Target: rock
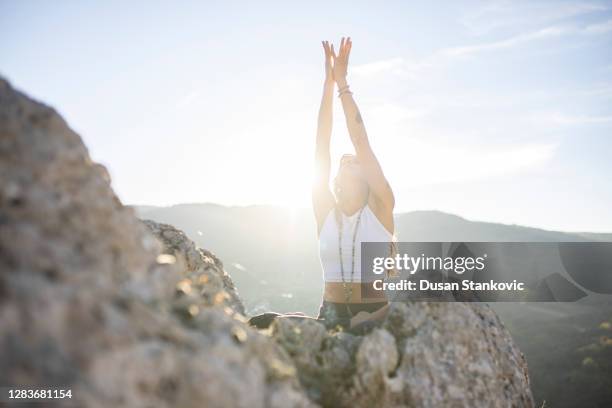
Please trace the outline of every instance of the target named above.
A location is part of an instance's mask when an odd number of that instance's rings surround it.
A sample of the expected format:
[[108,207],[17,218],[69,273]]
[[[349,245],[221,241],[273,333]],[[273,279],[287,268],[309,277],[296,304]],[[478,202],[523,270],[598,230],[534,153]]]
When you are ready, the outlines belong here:
[[500,407],[504,406],[532,407],[533,402],[525,358],[513,341],[508,331],[488,305],[471,303],[430,303],[420,302],[412,304],[394,304],[383,327],[395,336],[401,358],[395,374],[409,391],[404,397],[408,399],[411,405],[428,407],[443,406]]
[[71,406],[166,407],[354,407],[533,406],[525,360],[497,316],[485,305],[462,303],[419,303],[391,305],[389,314],[379,327],[362,336],[327,329],[316,320],[305,318],[279,318],[268,330],[260,332],[247,326],[242,303],[221,262],[210,252],[196,247],[183,233],[172,226],[139,220],[114,195],[106,169],[92,162],[83,143],[54,110],[24,96],[0,78],[0,385],[21,387],[59,387],[72,390]]
[[486,304],[458,303],[420,303],[393,303],[386,318],[380,327],[361,337],[335,331],[325,331],[313,320],[279,319],[272,325],[273,337],[289,353],[297,368],[300,379],[312,400],[325,406],[342,407],[443,407],[447,406],[494,407],[533,407],[533,402],[525,359],[514,343],[510,335],[494,312]]
[[225,306],[238,313],[245,314],[245,309],[231,278],[224,270],[222,262],[212,253],[204,249],[196,247],[193,241],[186,236],[184,232],[168,224],[162,224],[149,220],[143,221],[162,244],[164,255],[171,255],[170,261],[177,263],[182,275],[181,287],[190,293],[183,293],[191,299],[190,303],[199,302],[198,306],[205,306],[220,305]]
[[[103,167],[92,162],[79,136],[73,132],[53,109],[31,100],[0,79],[0,382],[3,386],[42,387],[56,386],[72,390],[71,406],[105,407],[109,406],[130,407],[312,407],[296,376],[295,366],[281,347],[245,324],[242,305],[219,261],[208,252],[196,249],[173,228],[148,224],[149,228],[163,233],[162,241],[175,257],[163,253],[161,245],[129,208],[123,206],[111,189],[109,176]],[[197,279],[190,285],[184,279]],[[202,297],[194,289],[203,289]]]

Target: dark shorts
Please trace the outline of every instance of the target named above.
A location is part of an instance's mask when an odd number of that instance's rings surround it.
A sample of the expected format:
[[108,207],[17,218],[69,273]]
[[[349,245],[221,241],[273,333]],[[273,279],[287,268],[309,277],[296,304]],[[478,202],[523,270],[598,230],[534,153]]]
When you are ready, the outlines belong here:
[[[350,328],[350,319],[361,311],[372,313],[388,304],[387,302],[364,303],[336,303],[323,300],[316,320],[323,324],[329,329],[340,327],[353,333],[358,334],[363,334],[370,331],[377,323],[370,321],[362,323],[356,327]],[[249,319],[249,324],[260,329],[265,329],[278,317],[294,319],[315,319],[307,316],[292,314],[284,314],[269,312],[254,316]]]
[[339,303],[323,300],[323,301],[320,307],[317,319],[321,321],[329,328],[339,326],[345,329],[349,329],[351,318],[360,312],[364,311],[369,313],[373,313],[388,304],[387,302],[363,303]]

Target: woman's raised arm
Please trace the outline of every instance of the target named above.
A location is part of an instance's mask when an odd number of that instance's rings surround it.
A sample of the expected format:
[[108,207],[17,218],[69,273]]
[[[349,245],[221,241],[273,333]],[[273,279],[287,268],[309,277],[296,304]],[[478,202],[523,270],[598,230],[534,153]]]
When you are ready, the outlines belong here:
[[332,64],[333,47],[326,41],[322,42],[325,55],[325,78],[322,98],[318,118],[318,122],[315,153],[315,172],[312,193],[312,197],[313,207],[319,230],[319,232],[326,216],[333,207],[335,202],[332,194],[329,188],[329,182],[331,161],[330,150],[330,143],[332,128],[333,95],[334,87],[334,82]]
[[336,56],[334,52],[333,74],[338,87],[338,91],[342,104],[348,130],[351,140],[356,152],[357,157],[363,169],[370,189],[374,197],[374,205],[383,212],[391,215],[395,204],[394,195],[378,161],[370,146],[365,127],[359,110],[353,98],[352,93],[349,89],[346,77],[349,57],[352,45],[350,37],[348,38],[342,38],[340,48]]

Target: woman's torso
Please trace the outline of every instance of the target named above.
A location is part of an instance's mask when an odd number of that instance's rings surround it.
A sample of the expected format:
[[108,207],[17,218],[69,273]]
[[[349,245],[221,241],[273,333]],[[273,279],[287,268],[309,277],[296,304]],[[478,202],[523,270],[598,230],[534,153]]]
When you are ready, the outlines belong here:
[[[336,216],[336,210],[332,209],[323,223],[319,236],[319,253],[325,282],[324,299],[331,302],[360,303],[380,302],[384,297],[384,292],[380,292],[380,297],[369,295],[363,298],[362,293],[363,286],[370,283],[362,281],[361,270],[361,242],[389,242],[393,241],[393,235],[383,225],[367,204],[363,209],[348,217],[339,210]],[[341,233],[339,241],[339,231],[341,227]]]

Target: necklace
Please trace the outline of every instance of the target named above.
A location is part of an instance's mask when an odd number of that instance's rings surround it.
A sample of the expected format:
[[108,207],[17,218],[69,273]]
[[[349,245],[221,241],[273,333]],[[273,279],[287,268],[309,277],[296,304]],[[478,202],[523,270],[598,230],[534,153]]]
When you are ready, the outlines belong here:
[[[352,285],[351,286],[347,286],[345,278],[342,248],[343,222],[343,215],[339,209],[335,210],[340,212],[338,219],[338,241],[340,264],[342,283],[345,296],[345,302],[347,310],[351,317],[352,313],[349,307],[349,301],[352,297],[353,289]],[[361,208],[357,217],[354,227],[352,239],[351,269],[350,282],[352,284],[354,278],[355,253],[356,239],[359,226],[364,208]]]

